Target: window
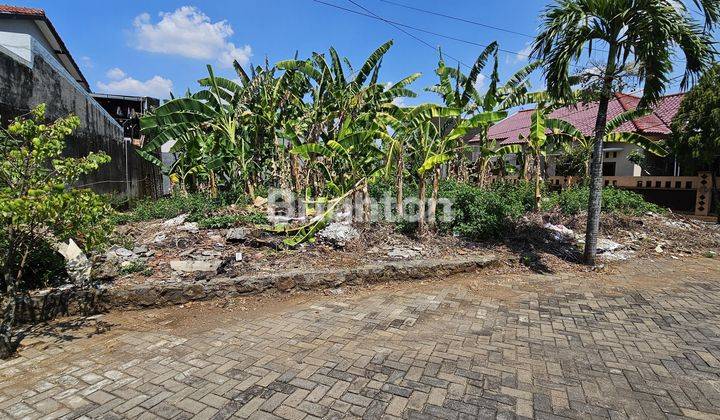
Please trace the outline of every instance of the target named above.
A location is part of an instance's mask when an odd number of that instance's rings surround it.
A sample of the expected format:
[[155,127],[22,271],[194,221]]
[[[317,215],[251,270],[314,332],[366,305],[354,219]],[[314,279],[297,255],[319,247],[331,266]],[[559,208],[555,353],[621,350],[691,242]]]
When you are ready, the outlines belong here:
[[603,165],[603,170],[602,172],[603,176],[615,176],[616,170],[616,163],[614,162],[604,162]]

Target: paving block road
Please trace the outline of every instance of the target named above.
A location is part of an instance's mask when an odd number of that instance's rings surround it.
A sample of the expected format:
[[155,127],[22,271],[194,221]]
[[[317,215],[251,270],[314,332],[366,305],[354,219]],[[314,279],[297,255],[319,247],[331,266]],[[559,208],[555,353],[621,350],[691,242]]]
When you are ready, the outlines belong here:
[[625,262],[608,273],[522,274],[482,273],[419,283],[398,283],[327,296],[316,294],[278,307],[231,311],[198,305],[159,310],[108,314],[102,317],[106,330],[73,329],[71,320],[60,329],[49,329],[28,340],[18,356],[0,363],[0,417],[16,418],[259,419],[369,418],[446,419],[502,418],[701,418],[720,418],[720,260],[696,258],[685,261],[670,260]]

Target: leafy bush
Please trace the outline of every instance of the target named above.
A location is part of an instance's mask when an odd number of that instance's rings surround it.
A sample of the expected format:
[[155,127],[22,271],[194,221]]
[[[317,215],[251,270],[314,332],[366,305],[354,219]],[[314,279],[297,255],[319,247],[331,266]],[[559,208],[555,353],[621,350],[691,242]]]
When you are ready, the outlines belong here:
[[80,124],[76,115],[62,118],[49,125],[43,124],[46,108],[42,105],[33,110],[31,118],[14,120],[5,132],[0,133],[0,223],[7,259],[2,261],[4,274],[17,278],[23,272],[31,253],[40,248],[47,242],[62,241],[72,238],[86,251],[97,248],[106,242],[113,227],[107,216],[114,213],[104,198],[89,190],[70,188],[81,176],[93,172],[111,159],[104,153],[91,153],[83,158],[62,157],[66,137]]
[[501,192],[479,188],[465,184],[456,184],[445,190],[446,197],[453,200],[453,220],[443,227],[471,240],[480,240],[494,238],[499,236],[508,229],[511,223],[521,217],[525,211],[524,194],[520,193],[505,196]]
[[[535,209],[535,188],[532,183],[524,180],[517,183],[503,182],[496,182],[489,187],[490,190],[499,194],[515,205],[522,206],[525,212],[532,211]],[[547,190],[544,183],[543,186],[542,196],[547,197]]]
[[[113,211],[104,198],[89,190],[70,188],[81,176],[93,172],[111,159],[104,153],[90,153],[84,158],[62,157],[66,137],[81,124],[76,116],[61,118],[51,124],[45,124],[45,106],[41,105],[33,110],[29,118],[16,118],[6,130],[0,132],[0,244],[4,258],[1,262],[3,298],[2,306],[3,318],[0,327],[0,358],[12,353],[16,347],[12,332],[16,300],[21,293],[41,281],[48,281],[54,274],[61,272],[52,244],[72,238],[86,251],[101,246],[107,239],[113,227],[108,217]],[[49,253],[55,258],[47,258]]]
[[[611,187],[605,187],[602,192],[602,212],[613,212],[631,215],[639,215],[648,212],[662,213],[666,211],[665,209],[652,203],[647,202],[641,195],[631,191],[619,189]],[[555,200],[560,211],[566,214],[577,214],[587,209],[589,198],[589,186],[580,186],[563,190],[557,194]]]

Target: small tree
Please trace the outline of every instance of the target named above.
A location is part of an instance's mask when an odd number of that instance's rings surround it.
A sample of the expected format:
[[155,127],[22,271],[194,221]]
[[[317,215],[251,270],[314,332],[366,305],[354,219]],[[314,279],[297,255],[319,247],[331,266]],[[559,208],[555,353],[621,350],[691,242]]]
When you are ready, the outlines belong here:
[[1,245],[2,297],[1,308],[3,312],[0,327],[0,357],[8,357],[17,347],[12,328],[15,321],[16,301],[21,293],[26,291],[28,286],[24,275],[29,257],[44,245],[72,238],[87,250],[97,246],[105,241],[112,227],[107,217],[113,211],[100,196],[88,190],[70,188],[81,176],[96,170],[102,164],[109,162],[110,158],[105,153],[91,153],[83,158],[72,158],[62,157],[66,138],[80,123],[76,116],[61,118],[49,125],[42,124],[45,118],[45,105],[40,105],[32,111],[29,118],[16,118],[6,130],[0,131],[0,226],[2,238]]
[[[695,170],[711,170],[713,174],[713,203],[718,203],[718,188],[716,176],[720,168],[720,64],[716,64],[702,75],[697,85],[687,93],[672,123],[673,136],[671,140],[671,145],[677,156],[687,165]],[[720,224],[720,211],[718,211],[718,221]]]

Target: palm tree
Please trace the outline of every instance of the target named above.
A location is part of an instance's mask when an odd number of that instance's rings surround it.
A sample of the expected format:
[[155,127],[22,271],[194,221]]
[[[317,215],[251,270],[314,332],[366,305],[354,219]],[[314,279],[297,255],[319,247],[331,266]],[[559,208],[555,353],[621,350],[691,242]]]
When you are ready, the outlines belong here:
[[570,64],[580,58],[586,46],[590,52],[595,44],[603,44],[606,48],[606,60],[601,72],[598,115],[596,119],[592,161],[585,252],[584,259],[587,264],[595,263],[601,204],[603,141],[606,130],[608,105],[613,93],[613,88],[627,63],[634,61],[638,77],[644,85],[641,106],[647,106],[659,98],[666,87],[673,65],[671,58],[676,49],[683,53],[686,64],[681,87],[686,88],[700,72],[711,64],[716,53],[710,33],[720,20],[720,3],[716,0],[691,0],[706,15],[704,28],[692,18],[686,5],[691,1],[669,0],[557,0],[546,9],[540,33],[535,40],[532,53],[544,60],[544,74],[551,97],[562,98],[571,96]]

